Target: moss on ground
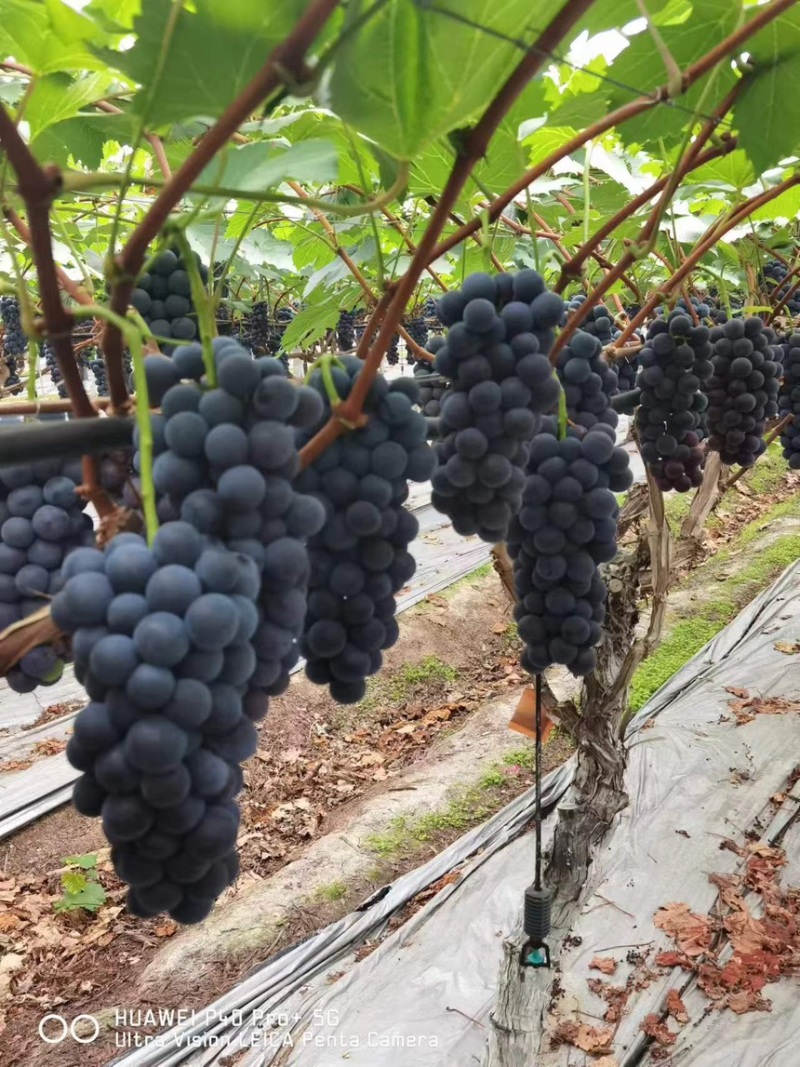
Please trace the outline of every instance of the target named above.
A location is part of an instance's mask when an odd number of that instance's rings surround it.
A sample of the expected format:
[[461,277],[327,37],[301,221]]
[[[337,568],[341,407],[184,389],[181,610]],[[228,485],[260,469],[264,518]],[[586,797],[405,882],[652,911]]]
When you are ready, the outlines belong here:
[[462,833],[491,816],[506,802],[509,784],[516,783],[516,770],[521,769],[530,773],[536,764],[533,746],[510,751],[484,771],[477,783],[454,790],[451,798],[443,808],[412,817],[403,816],[395,818],[382,833],[370,836],[365,842],[366,847],[384,860],[411,856],[442,836],[453,832]]

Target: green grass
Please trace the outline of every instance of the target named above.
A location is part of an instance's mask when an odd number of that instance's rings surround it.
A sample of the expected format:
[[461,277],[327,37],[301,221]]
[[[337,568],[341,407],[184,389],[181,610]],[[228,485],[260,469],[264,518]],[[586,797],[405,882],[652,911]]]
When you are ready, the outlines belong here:
[[318,899],[333,903],[340,901],[345,897],[348,891],[348,886],[343,882],[339,881],[335,881],[327,885],[321,886],[315,891],[314,897]]
[[[788,566],[800,558],[800,534],[786,534],[761,550],[741,569],[726,578],[719,594],[704,600],[699,597],[686,609],[692,617],[680,618],[672,626],[667,636],[648,659],[643,662],[634,674],[628,706],[632,712],[638,711],[662,685],[730,621],[757,593],[768,585]],[[721,553],[695,576],[722,568],[736,550],[754,541],[759,533],[763,536],[763,525],[779,513],[784,516],[791,510],[787,505],[792,505],[795,511],[800,511],[800,502],[789,501],[778,505],[767,515],[750,524],[725,552]]]
[[455,789],[450,800],[443,808],[413,818],[401,816],[393,820],[383,833],[370,836],[365,841],[366,847],[378,856],[386,860],[410,855],[419,851],[442,834],[463,832],[489,817],[507,800],[505,788],[512,779],[508,768],[516,766],[531,771],[535,765],[535,755],[532,746],[511,751],[487,768],[475,784]]

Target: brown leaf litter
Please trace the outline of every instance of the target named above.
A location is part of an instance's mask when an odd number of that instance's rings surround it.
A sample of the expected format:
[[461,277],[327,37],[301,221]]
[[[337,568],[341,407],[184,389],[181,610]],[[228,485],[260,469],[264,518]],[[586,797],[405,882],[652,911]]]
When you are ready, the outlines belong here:
[[725,691],[732,694],[736,699],[728,701],[728,705],[734,714],[737,725],[743,725],[752,721],[759,715],[782,715],[792,712],[800,712],[800,702],[779,696],[767,697],[751,696],[748,690],[740,687],[725,687]]

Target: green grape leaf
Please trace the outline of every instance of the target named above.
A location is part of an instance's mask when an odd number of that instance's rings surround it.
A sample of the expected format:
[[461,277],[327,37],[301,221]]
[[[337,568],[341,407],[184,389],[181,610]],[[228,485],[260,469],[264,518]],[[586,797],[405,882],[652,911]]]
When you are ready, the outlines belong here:
[[34,139],[49,126],[77,115],[85,107],[103,98],[113,81],[111,75],[103,72],[94,72],[87,76],[71,79],[63,74],[53,74],[42,76],[35,81],[26,105],[25,118],[29,125],[31,138]]
[[150,124],[157,126],[194,116],[218,116],[243,89],[263,65],[271,50],[284,39],[308,4],[308,0],[211,0],[196,0],[191,11],[185,6],[174,20],[170,34],[169,28],[175,5],[171,0],[142,0],[140,13],[134,22],[136,41],[132,48],[122,51],[105,50],[99,54],[112,67],[143,87],[133,98],[133,110],[140,115],[147,112]]
[[800,187],[795,186],[788,189],[774,199],[752,213],[749,217],[752,221],[764,221],[773,222],[778,219],[796,220],[800,214]]
[[0,53],[13,56],[16,61],[30,67],[36,75],[77,70],[104,70],[104,64],[91,49],[106,43],[107,37],[97,25],[59,0],[3,0],[0,16]]
[[65,166],[70,158],[92,170],[99,168],[104,156],[104,147],[110,140],[129,144],[134,132],[134,120],[130,115],[89,114],[82,114],[47,127],[32,143],[33,152],[41,162],[50,162]]
[[73,892],[65,892],[61,900],[55,902],[56,910],[62,911],[80,908],[90,912],[96,912],[106,901],[106,892],[99,882],[88,882],[81,890]]
[[[335,112],[398,158],[413,161],[427,144],[475,120],[520,59],[519,40],[532,41],[562,6],[561,0],[542,0],[533,8],[527,0],[439,0],[429,8],[411,0],[389,0],[343,43],[337,53],[331,83],[332,102]],[[354,0],[348,7],[348,20],[361,19],[374,0]]]
[[94,853],[72,856],[65,857],[62,861],[65,866],[76,867],[85,870],[90,870],[96,868],[98,860],[98,856]]
[[80,871],[70,871],[63,874],[61,879],[63,890],[66,895],[73,895],[81,892],[89,884],[86,875]]
[[318,289],[309,301],[308,305],[299,312],[287,327],[282,339],[282,350],[289,352],[299,347],[305,349],[309,348],[323,337],[327,332],[335,327],[341,310],[351,310],[358,301],[361,291],[352,289],[349,291],[324,293]]
[[787,92],[787,86],[796,85],[800,74],[800,12],[795,6],[782,13],[747,43],[746,47],[755,70],[747,75],[733,110],[735,122],[739,129],[739,142],[759,174],[794,152],[800,145],[800,99],[794,91]]
[[[691,11],[684,0],[680,5],[672,5],[671,21],[663,20],[659,32],[671,55],[680,68],[685,69],[708,52],[708,41],[719,41],[735,29],[740,17],[740,0],[692,0]],[[626,122],[620,127],[620,134],[628,145],[633,141],[644,144],[662,141],[669,144],[677,139],[699,105],[707,84],[711,81],[712,87],[704,97],[702,112],[707,115],[732,86],[735,78],[729,64],[723,63],[699,81],[686,93],[677,98],[674,105],[661,104]],[[648,93],[668,80],[665,65],[652,34],[646,30],[630,38],[630,45],[614,60],[613,77],[620,85],[610,87],[610,103],[613,108],[628,103],[637,95]]]
[[211,162],[197,180],[200,185],[219,185],[241,191],[243,195],[247,192],[264,192],[289,179],[319,183],[336,181],[338,176],[338,162],[336,150],[330,142],[323,140],[307,140],[287,148],[263,141],[252,143],[229,149],[227,153]]

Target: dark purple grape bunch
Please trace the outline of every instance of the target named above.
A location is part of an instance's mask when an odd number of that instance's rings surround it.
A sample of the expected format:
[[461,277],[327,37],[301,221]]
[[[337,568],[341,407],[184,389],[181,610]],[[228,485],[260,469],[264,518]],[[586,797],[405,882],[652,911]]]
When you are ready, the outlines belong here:
[[393,334],[388,346],[386,354],[386,361],[391,366],[396,366],[399,362],[399,345],[400,337],[398,333]]
[[586,432],[576,429],[560,440],[552,432],[544,431],[533,439],[521,507],[511,524],[507,540],[509,554],[514,562],[515,612],[519,634],[525,645],[520,663],[531,674],[540,673],[554,664],[563,664],[577,677],[590,673],[596,665],[595,647],[601,636],[601,626],[605,617],[606,588],[597,567],[615,557],[619,507],[614,493],[631,484],[627,453],[615,446],[613,436],[601,425]]
[[[188,342],[193,340],[198,335],[197,314],[192,300],[190,276],[187,268],[188,264],[172,250],[167,249],[158,255],[149,266],[149,270],[141,275],[131,297],[131,303],[157,337]],[[203,284],[208,282],[208,270],[196,253],[192,253],[195,259]],[[161,351],[169,355],[176,347],[167,341],[160,343]]]
[[423,414],[427,417],[436,418],[440,415],[442,402],[447,389],[447,382],[428,364],[420,361],[414,367],[414,380],[418,387],[418,405]]
[[9,375],[5,383],[6,388],[18,384],[20,380],[18,361],[25,356],[28,346],[27,338],[22,327],[20,307],[18,298],[4,295],[0,300],[0,316],[3,326],[2,346],[3,356],[9,371]]
[[257,659],[250,683],[254,705],[259,699],[265,715],[268,696],[282,693],[288,685],[290,672],[298,660],[310,566],[306,544],[325,522],[325,511],[320,501],[297,490],[293,483],[300,468],[296,433],[318,423],[323,407],[316,389],[291,382],[281,361],[266,356],[255,359],[231,338],[216,338],[213,345],[218,380],[217,387],[208,389],[201,345],[184,346],[170,359],[151,355],[145,361],[151,405],[160,405],[160,413],[151,415],[155,457],[153,475],[161,521],[183,520],[205,535],[220,539],[228,548],[249,558],[261,583],[258,625],[253,641]]
[[439,302],[438,315],[449,329],[444,343],[435,354],[435,370],[452,383],[441,401],[440,436],[435,448],[437,465],[432,477],[432,504],[450,518],[456,531],[465,536],[476,534],[491,544],[505,540],[512,514],[519,510],[529,443],[538,427],[541,414],[555,409],[561,389],[548,357],[563,310],[563,299],[548,291],[541,276],[531,269],[511,274],[474,274],[467,278],[461,291],[446,293]]
[[602,344],[599,338],[578,328],[558,355],[556,362],[556,371],[564,391],[569,419],[574,423],[589,430],[601,422],[613,429],[618,425],[618,414],[610,407],[609,398],[619,391],[618,375],[615,367],[608,365],[603,354]]
[[[343,704],[361,701],[366,691],[366,678],[380,670],[383,652],[398,639],[395,597],[415,573],[415,561],[408,548],[418,533],[418,521],[405,507],[409,481],[424,482],[430,477],[435,459],[426,441],[428,424],[416,407],[416,383],[408,377],[388,382],[380,373],[371,385],[363,407],[369,421],[332,444],[295,482],[296,488],[319,499],[325,505],[326,523],[308,543],[312,567],[303,648],[309,680],[329,687],[332,697]],[[343,356],[329,369],[339,398],[346,400],[364,368],[357,357]],[[298,436],[303,444],[326,422],[331,409],[319,368],[308,379],[324,401],[326,410],[317,424]]]
[[703,390],[712,371],[710,333],[705,325],[694,326],[688,315],[673,311],[668,320],[656,319],[650,326],[647,343],[639,355],[640,369],[637,384],[642,390],[636,421],[642,458],[661,489],[686,492],[702,483],[704,455],[700,443],[706,433],[706,410],[709,402]]
[[339,351],[344,352],[349,352],[355,349],[356,345],[355,322],[357,317],[356,312],[352,311],[342,310],[339,315],[336,328],[336,340]]
[[783,373],[779,397],[779,414],[782,419],[791,414],[792,418],[782,430],[780,440],[784,457],[788,462],[790,468],[794,470],[800,469],[800,333],[794,333],[787,338],[784,344]]
[[[0,468],[0,631],[46,607],[62,586],[62,564],[75,549],[95,543],[91,518],[84,511],[86,504],[76,491],[82,480],[81,461],[55,458],[20,466]],[[9,686],[18,693],[32,693],[37,687],[55,684],[61,677],[68,650],[59,639],[54,645],[42,645],[31,650],[5,675]]]
[[776,335],[758,317],[732,319],[722,326],[714,327],[711,332],[713,372],[707,383],[709,439],[708,449],[719,452],[723,463],[750,467],[766,448],[763,438],[766,421],[778,413],[778,397],[781,368]]
[[[592,307],[587,316],[581,324],[581,331],[597,338],[602,348],[608,345],[613,341],[613,315],[606,305],[601,303]],[[566,323],[569,316],[576,310],[582,307],[586,300],[585,294],[579,293],[572,297],[569,301],[565,301],[565,308],[562,320],[562,325]]]
[[258,585],[250,559],[204,537],[190,524],[178,522],[161,526],[149,548],[143,538],[128,533],[117,536],[104,552],[86,547],[69,555],[63,569],[64,586],[50,608],[56,625],[71,636],[76,674],[92,700],[78,715],[66,752],[71,765],[84,773],[74,786],[73,801],[80,814],[101,818],[117,875],[129,885],[128,907],[136,916],[151,917],[166,911],[180,923],[200,923],[239,872],[235,847],[240,817],[235,797],[244,782],[240,764],[256,752],[257,734],[245,693],[257,658],[251,642],[258,623]]
[[[428,324],[424,315],[414,315],[407,320],[404,324],[406,330],[410,338],[422,348],[427,350],[429,335],[429,331]],[[410,348],[407,352],[407,362],[413,366],[419,363]]]
[[275,343],[275,329],[270,317],[270,309],[268,303],[264,301],[254,303],[251,311],[244,321],[244,344],[254,355],[261,356],[270,354],[277,350]]

